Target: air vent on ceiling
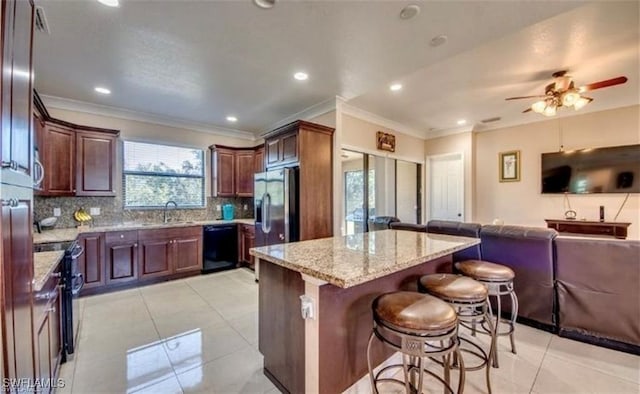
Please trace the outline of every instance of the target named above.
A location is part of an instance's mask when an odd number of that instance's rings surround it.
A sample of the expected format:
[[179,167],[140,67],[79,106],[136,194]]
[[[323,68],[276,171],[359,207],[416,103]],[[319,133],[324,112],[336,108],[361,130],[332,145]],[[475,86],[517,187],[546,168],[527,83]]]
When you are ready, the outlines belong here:
[[491,117],[493,118],[489,118],[481,120],[481,122],[485,124],[488,123],[496,122],[501,120],[501,117]]
[[43,7],[36,7],[35,14],[35,24],[36,30],[50,35],[50,31],[49,27]]

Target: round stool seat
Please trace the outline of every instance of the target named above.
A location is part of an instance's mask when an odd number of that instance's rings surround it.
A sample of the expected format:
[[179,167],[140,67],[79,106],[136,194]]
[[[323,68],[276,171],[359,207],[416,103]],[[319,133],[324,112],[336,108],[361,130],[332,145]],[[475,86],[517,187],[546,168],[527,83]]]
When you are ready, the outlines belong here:
[[482,281],[504,281],[513,280],[515,274],[513,270],[506,266],[485,261],[477,260],[468,260],[466,261],[458,262],[455,266],[461,273],[474,279]]
[[475,303],[484,301],[488,295],[488,290],[483,284],[469,277],[451,274],[432,274],[423,276],[419,280],[419,284],[420,290],[442,299],[446,301]]
[[422,294],[414,292],[398,291],[381,295],[375,299],[372,305],[374,317],[378,322],[394,330],[405,332],[413,332],[419,335],[424,332],[436,332],[449,330],[455,328],[458,322],[457,316],[455,310],[445,302],[435,297],[426,294]]

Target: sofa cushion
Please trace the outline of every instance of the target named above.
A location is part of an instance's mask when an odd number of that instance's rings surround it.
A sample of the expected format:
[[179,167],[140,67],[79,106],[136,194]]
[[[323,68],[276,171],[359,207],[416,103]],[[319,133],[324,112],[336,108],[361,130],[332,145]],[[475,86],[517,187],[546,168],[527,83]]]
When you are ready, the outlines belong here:
[[[468,223],[452,221],[436,220],[432,220],[427,223],[427,232],[431,233],[478,238],[480,233],[481,225],[477,223]],[[478,244],[453,254],[453,262],[474,259],[481,259],[481,245]]]

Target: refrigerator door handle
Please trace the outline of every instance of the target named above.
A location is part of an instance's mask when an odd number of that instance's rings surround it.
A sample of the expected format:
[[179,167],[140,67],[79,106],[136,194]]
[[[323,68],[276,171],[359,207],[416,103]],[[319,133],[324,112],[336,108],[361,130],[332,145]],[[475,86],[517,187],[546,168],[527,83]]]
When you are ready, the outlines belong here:
[[269,193],[265,193],[262,200],[263,202],[263,213],[262,228],[264,233],[266,234],[270,232],[271,228],[271,197]]

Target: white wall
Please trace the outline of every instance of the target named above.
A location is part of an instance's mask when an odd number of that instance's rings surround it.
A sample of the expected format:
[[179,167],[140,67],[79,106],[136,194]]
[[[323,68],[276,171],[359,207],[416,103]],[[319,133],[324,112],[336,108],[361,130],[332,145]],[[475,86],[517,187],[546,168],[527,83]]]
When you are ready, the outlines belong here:
[[[514,127],[476,133],[474,154],[475,202],[473,220],[482,223],[489,223],[495,218],[500,218],[507,224],[545,226],[544,219],[563,219],[565,210],[563,195],[541,194],[541,153],[558,151],[561,144],[568,150],[582,148],[640,144],[640,106],[627,107],[564,118],[560,118]],[[599,220],[599,205],[605,206],[606,220],[612,220],[625,198],[625,194],[594,194],[590,195],[569,195],[571,206],[577,213],[578,219]],[[498,179],[498,153],[511,150],[521,150],[521,182],[500,183]],[[631,194],[617,221],[632,223],[629,229],[629,238],[640,239],[640,194]]]

